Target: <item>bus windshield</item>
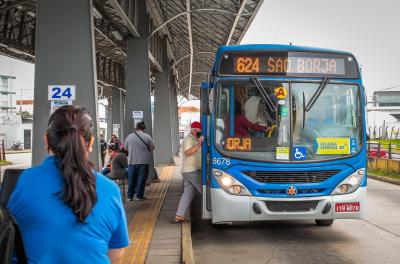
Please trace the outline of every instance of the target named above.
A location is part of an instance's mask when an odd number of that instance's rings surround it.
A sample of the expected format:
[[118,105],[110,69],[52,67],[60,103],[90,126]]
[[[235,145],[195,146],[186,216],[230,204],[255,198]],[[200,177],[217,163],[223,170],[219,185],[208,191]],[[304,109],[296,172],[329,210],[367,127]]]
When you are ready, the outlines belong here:
[[307,109],[306,107],[320,86],[321,82],[299,82],[257,81],[252,80],[245,82],[220,82],[217,87],[215,143],[220,152],[234,158],[261,161],[273,161],[277,162],[294,161],[314,161],[335,159],[356,154],[362,147],[362,115],[360,99],[360,90],[358,85],[327,83],[322,91],[316,99],[311,108]]

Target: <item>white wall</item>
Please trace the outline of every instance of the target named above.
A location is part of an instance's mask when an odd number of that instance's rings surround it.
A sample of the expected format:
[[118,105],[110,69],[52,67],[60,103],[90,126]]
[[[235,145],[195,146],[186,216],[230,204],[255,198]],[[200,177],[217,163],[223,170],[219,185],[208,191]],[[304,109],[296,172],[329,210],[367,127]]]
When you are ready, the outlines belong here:
[[198,121],[200,121],[200,113],[198,112],[184,112],[180,114],[180,124],[181,126],[185,126],[189,125],[190,127],[191,122]]
[[1,124],[1,132],[4,136],[5,144],[5,148],[7,149],[11,148],[12,144],[17,142],[24,143],[24,130],[29,128],[32,132],[32,124]]

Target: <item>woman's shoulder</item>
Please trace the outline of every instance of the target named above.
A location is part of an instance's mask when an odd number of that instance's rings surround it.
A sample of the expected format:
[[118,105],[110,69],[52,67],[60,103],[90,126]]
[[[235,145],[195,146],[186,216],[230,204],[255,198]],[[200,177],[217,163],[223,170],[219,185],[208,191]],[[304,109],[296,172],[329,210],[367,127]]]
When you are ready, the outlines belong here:
[[105,176],[99,172],[96,171],[95,173],[97,189],[98,191],[103,192],[111,193],[115,195],[120,195],[120,190],[117,184],[112,180]]
[[[56,167],[52,162],[52,157],[50,157],[40,164],[22,170],[21,174],[18,180],[18,182],[22,182],[23,181],[28,180],[33,177],[36,177],[40,175],[41,179],[45,177],[54,178],[53,175],[55,174],[59,174],[59,170]],[[37,178],[34,178],[35,181],[37,181]],[[47,179],[46,182],[47,184]]]

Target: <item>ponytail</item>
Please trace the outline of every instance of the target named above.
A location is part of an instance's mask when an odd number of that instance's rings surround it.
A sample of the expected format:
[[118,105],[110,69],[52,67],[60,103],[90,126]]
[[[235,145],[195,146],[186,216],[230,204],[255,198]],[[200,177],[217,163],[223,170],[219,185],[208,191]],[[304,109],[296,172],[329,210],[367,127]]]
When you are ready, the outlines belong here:
[[93,123],[85,108],[73,106],[63,106],[55,111],[50,118],[47,133],[49,145],[49,149],[55,154],[58,166],[64,179],[64,184],[62,192],[62,198],[65,204],[69,206],[79,222],[85,222],[86,217],[89,215],[97,200],[96,189],[96,179],[94,174],[93,165],[89,159],[88,149],[93,132]]

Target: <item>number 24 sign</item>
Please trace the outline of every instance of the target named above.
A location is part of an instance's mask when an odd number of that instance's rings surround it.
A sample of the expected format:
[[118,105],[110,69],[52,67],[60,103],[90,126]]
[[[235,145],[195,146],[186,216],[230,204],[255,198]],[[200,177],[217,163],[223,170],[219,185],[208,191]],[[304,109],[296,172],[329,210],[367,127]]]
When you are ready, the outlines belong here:
[[74,85],[49,85],[48,88],[48,100],[53,101],[71,101],[76,99],[76,86]]

